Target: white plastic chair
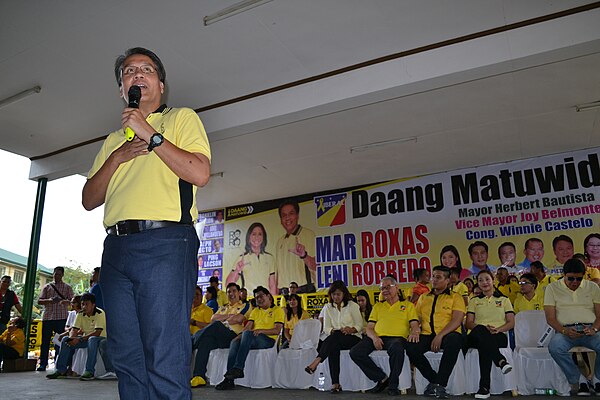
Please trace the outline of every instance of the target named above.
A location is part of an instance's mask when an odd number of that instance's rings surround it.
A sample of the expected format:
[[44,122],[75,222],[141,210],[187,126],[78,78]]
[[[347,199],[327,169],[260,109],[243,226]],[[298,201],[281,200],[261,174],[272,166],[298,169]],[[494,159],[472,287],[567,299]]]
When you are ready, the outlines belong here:
[[563,372],[552,358],[547,347],[538,347],[538,341],[546,329],[547,325],[544,311],[533,310],[519,312],[515,317],[515,340],[516,346],[514,354],[518,393],[522,395],[533,395],[535,388],[553,388],[560,394],[567,395],[570,390],[570,386]]
[[[466,391],[465,360],[462,351],[461,351],[458,356],[456,363],[448,380],[447,391],[450,395],[463,395]],[[419,395],[423,394],[426,387],[429,382],[420,372],[416,367],[414,376],[416,393]],[[429,351],[424,354],[433,369],[436,373],[439,369],[443,352],[441,351],[436,353]]]
[[310,387],[313,381],[313,377],[305,372],[304,368],[314,360],[317,355],[317,350],[321,326],[320,321],[313,319],[306,319],[298,322],[295,326],[289,348],[283,349],[279,352],[275,366],[274,387],[278,388],[293,389],[306,389]]
[[[353,361],[349,354],[349,350],[343,350],[340,354],[340,385],[344,391],[364,391],[370,389],[375,386],[375,383],[369,379]],[[405,395],[406,389],[410,388],[412,384],[410,363],[407,355],[405,354],[403,366],[399,379],[399,385],[398,389]],[[389,357],[386,350],[374,351],[369,355],[376,364],[388,375],[390,374]],[[325,387],[331,387],[331,378],[329,372],[328,359],[320,364],[313,375],[312,387],[318,388],[318,379],[321,372],[325,375]]]
[[[501,394],[507,391],[511,391],[516,396],[517,388],[516,376],[513,357],[513,353],[510,347],[500,348],[500,352],[511,366],[513,366],[513,370],[506,374],[501,373],[501,369],[492,364],[491,373],[491,381],[490,394]],[[465,390],[467,394],[476,393],[479,389],[479,383],[480,375],[478,350],[474,348],[469,348],[465,357],[465,369],[466,383]]]
[[[88,348],[80,348],[76,349],[73,355],[71,370],[81,376],[85,371],[86,364],[88,355]],[[97,360],[95,366],[95,376],[99,376],[105,374],[106,372],[104,364],[102,358],[98,352],[97,356]]]
[[[274,380],[274,367],[276,363],[279,337],[272,348],[264,349],[260,349],[250,350],[244,368],[244,378],[236,379],[234,384],[257,389],[272,387]],[[224,380],[224,375],[227,371],[227,364],[229,349],[215,349],[210,352],[209,359],[207,365],[207,377],[211,385],[216,385]]]

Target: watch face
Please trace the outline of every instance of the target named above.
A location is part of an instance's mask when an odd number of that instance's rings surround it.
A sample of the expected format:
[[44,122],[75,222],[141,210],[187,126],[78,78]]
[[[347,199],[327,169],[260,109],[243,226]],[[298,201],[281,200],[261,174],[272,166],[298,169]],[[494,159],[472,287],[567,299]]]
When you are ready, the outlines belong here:
[[161,137],[158,135],[153,135],[152,137],[153,143],[157,145],[161,143],[162,143],[162,137]]

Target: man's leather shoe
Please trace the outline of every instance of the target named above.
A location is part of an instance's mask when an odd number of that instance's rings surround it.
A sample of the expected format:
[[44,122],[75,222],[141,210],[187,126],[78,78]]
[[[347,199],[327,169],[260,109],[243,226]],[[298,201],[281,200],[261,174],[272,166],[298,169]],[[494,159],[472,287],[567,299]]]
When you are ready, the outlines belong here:
[[235,386],[234,381],[226,378],[222,382],[215,386],[215,389],[218,390],[230,390],[235,389]]
[[387,394],[391,396],[399,396],[400,394],[400,393],[399,389],[395,388],[390,388],[387,390]]
[[381,392],[388,386],[389,382],[388,378],[378,382],[375,387],[371,388],[372,389],[367,390],[367,393],[379,393]]

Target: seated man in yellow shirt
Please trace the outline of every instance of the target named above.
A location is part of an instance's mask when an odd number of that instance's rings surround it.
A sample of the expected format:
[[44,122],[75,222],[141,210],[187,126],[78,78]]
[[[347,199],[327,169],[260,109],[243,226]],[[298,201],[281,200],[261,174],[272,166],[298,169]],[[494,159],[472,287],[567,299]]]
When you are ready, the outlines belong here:
[[[411,361],[429,382],[424,392],[425,396],[434,396],[439,399],[449,398],[446,389],[448,381],[464,343],[461,333],[461,325],[466,313],[466,308],[462,296],[449,290],[450,278],[450,269],[442,266],[435,266],[432,273],[432,291],[421,296],[418,301],[416,307],[417,314],[421,323],[421,334],[419,340],[407,343],[406,351]],[[434,371],[430,363],[424,355],[427,351],[438,352],[443,349],[443,352],[438,372]]]
[[190,332],[193,336],[196,332],[205,327],[210,323],[213,313],[212,309],[206,305],[202,302],[203,298],[202,288],[200,286],[196,286],[195,295],[193,301],[191,314],[190,321]]
[[229,353],[227,365],[227,371],[224,376],[225,379],[215,387],[218,390],[230,390],[235,388],[234,380],[240,378],[244,378],[244,368],[247,356],[251,349],[265,349],[273,347],[284,325],[285,315],[281,307],[275,306],[273,297],[265,287],[259,286],[253,292],[257,307],[253,309],[250,315],[242,333],[232,341],[229,347]]
[[536,277],[531,273],[525,273],[519,278],[520,293],[518,293],[514,303],[514,309],[515,315],[521,311],[536,310],[543,310],[543,306],[544,300],[537,291],[537,287],[538,283]]
[[513,305],[520,288],[518,284],[512,283],[509,279],[509,275],[508,271],[506,267],[499,267],[496,271],[496,280],[495,285],[499,292],[501,293],[510,300]]
[[3,360],[11,359],[12,360],[17,359],[23,356],[25,345],[25,333],[24,335],[25,321],[20,317],[16,317],[11,320],[7,328],[0,336],[0,367],[2,364]]
[[[389,395],[400,395],[398,384],[404,361],[404,353],[407,341],[418,341],[420,333],[418,318],[413,304],[403,297],[397,285],[397,281],[392,277],[387,276],[382,279],[380,288],[385,301],[377,303],[373,308],[370,315],[366,330],[367,337],[364,338],[350,350],[350,356],[368,378],[378,383],[367,392],[372,393],[382,392],[387,386]],[[390,360],[390,374],[388,378],[384,371],[375,364],[369,356],[374,350],[387,350]]]
[[206,384],[206,375],[207,367],[210,351],[219,348],[228,348],[232,340],[237,337],[243,329],[243,324],[250,313],[250,304],[241,302],[240,297],[240,288],[237,284],[232,282],[227,285],[227,294],[229,302],[227,305],[220,307],[212,317],[209,325],[195,333],[192,339],[192,348],[198,350],[196,356],[194,364],[193,377],[191,380],[191,387],[202,386]]

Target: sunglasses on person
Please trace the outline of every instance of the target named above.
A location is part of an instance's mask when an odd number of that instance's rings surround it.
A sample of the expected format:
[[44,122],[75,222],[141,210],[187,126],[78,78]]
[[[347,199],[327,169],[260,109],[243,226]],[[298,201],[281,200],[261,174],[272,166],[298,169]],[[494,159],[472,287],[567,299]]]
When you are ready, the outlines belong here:
[[583,279],[583,277],[566,277],[566,279],[570,282],[576,281],[581,282]]

